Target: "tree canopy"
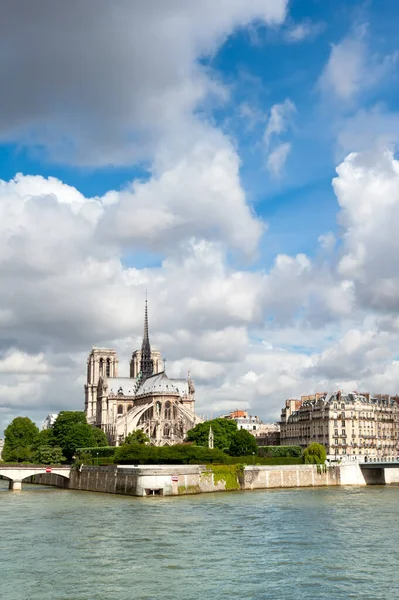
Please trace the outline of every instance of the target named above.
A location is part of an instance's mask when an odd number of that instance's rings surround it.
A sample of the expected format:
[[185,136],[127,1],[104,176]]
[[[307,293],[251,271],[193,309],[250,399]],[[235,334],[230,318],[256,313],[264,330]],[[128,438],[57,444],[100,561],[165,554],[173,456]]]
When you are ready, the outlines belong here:
[[233,436],[230,444],[229,453],[232,456],[241,456],[258,455],[258,448],[255,437],[248,431],[244,429],[240,429],[235,432]]
[[57,447],[53,447],[48,445],[41,445],[35,452],[33,456],[33,461],[38,464],[59,464],[65,462],[66,458],[63,456],[61,448]]
[[86,416],[83,411],[61,411],[58,416],[53,427],[54,445],[60,447],[64,456],[69,462],[75,453],[76,448],[105,446],[109,443],[103,431],[93,427],[87,423]]
[[149,443],[150,441],[149,437],[141,430],[139,429],[132,432],[125,438],[124,443],[125,444],[140,444],[144,445]]
[[16,417],[5,430],[5,439],[2,457],[5,462],[21,462],[28,461],[32,458],[33,451],[39,435],[39,431],[36,425],[27,417]]
[[193,442],[198,446],[208,447],[209,430],[211,426],[214,436],[214,447],[224,451],[229,450],[232,439],[237,430],[237,425],[235,420],[223,418],[217,418],[197,425],[192,429],[187,432],[186,440]]
[[327,455],[326,450],[324,446],[318,443],[314,442],[309,445],[304,451],[303,453],[305,464],[324,464],[326,460]]

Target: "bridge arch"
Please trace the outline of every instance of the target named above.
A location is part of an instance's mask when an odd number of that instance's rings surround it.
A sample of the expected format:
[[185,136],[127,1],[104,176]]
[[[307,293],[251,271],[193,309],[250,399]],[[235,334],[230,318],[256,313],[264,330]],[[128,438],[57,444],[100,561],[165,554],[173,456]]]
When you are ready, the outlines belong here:
[[22,489],[22,482],[31,476],[50,472],[68,479],[70,478],[70,467],[61,467],[55,468],[46,466],[34,467],[23,466],[23,467],[11,466],[0,467],[0,475],[9,481],[9,489],[16,490]]

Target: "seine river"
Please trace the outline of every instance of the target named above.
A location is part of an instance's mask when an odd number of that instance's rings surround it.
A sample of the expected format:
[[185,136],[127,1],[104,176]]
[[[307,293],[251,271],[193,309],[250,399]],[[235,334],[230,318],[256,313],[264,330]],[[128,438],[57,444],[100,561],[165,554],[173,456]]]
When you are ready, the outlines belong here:
[[174,498],[135,498],[61,490],[26,485],[22,492],[8,492],[5,481],[0,482],[0,599],[5,600],[158,600],[261,599],[281,600],[397,599],[399,591],[399,487],[329,488],[226,493]]

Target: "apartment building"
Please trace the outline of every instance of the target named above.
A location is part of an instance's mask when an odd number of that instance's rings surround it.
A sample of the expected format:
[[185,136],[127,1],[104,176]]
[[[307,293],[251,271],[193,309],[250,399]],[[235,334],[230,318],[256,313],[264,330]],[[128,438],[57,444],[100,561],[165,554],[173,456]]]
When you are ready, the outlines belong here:
[[367,393],[359,393],[355,392],[344,394],[339,391],[333,394],[319,393],[309,396],[302,396],[301,400],[293,399],[287,400],[281,413],[280,432],[281,445],[298,445],[304,448],[314,441],[325,446],[328,456],[333,457],[356,455],[378,458],[394,459],[399,453],[399,398],[386,395],[377,395],[372,397]]

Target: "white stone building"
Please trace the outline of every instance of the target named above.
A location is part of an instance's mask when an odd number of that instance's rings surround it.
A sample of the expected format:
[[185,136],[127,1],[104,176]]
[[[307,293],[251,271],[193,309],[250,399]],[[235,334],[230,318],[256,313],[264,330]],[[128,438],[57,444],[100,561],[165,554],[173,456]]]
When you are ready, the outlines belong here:
[[281,445],[298,445],[304,448],[313,442],[317,442],[325,446],[329,458],[348,456],[358,456],[382,459],[394,459],[399,453],[399,398],[386,395],[380,395],[372,397],[368,394],[360,394],[356,392],[345,394],[337,392],[329,395],[325,393],[303,398],[299,401],[294,399],[287,400],[281,414],[280,430]]
[[115,349],[93,348],[87,360],[87,382],[85,386],[85,411],[89,423],[100,428],[107,434],[110,444],[119,445],[132,432],[138,429],[142,430],[149,436],[151,445],[168,445],[182,442],[188,430],[203,420],[195,414],[195,391],[193,382],[189,373],[187,379],[170,379],[165,372],[160,353],[151,349],[149,340],[147,302],[145,306],[144,333],[141,350],[133,352],[130,364],[130,377],[119,377],[118,370],[119,361]]

